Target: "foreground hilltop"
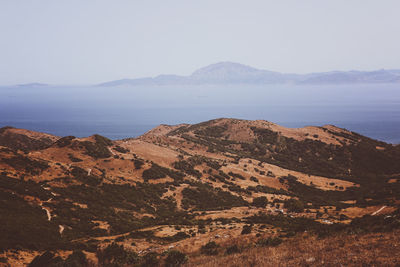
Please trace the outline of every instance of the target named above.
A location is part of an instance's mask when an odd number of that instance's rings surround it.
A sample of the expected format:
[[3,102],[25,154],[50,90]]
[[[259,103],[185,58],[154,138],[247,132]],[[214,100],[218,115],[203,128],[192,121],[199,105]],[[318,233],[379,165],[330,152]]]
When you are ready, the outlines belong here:
[[325,236],[329,239],[331,234],[341,234],[392,231],[399,227],[400,165],[400,147],[382,142],[330,125],[320,127],[288,128],[266,121],[251,121],[223,118],[197,124],[161,125],[137,138],[113,141],[97,134],[86,138],[60,137],[7,127],[0,129],[0,205],[1,213],[0,224],[2,261],[12,264],[30,262],[34,257],[48,251],[46,255],[35,258],[36,264],[69,264],[82,257],[101,265],[114,263],[143,265],[149,260],[167,262],[175,256],[185,262],[184,253],[189,255],[189,264],[206,264],[212,257],[200,258],[197,254],[247,253],[245,248],[278,246],[277,250],[285,248],[300,237],[310,241],[313,235]]

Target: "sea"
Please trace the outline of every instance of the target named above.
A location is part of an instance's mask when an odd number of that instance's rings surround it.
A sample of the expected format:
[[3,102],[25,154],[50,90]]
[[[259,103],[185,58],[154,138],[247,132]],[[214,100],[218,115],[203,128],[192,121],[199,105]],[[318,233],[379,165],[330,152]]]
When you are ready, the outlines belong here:
[[366,136],[393,144],[400,144],[400,84],[359,84],[327,85],[259,85],[238,84],[232,85],[128,86],[109,87],[91,86],[0,86],[0,127],[10,126],[48,133],[60,136],[72,135],[78,137],[84,137],[97,133],[112,139],[120,139],[139,136],[160,124],[196,123],[217,118],[234,118],[252,120],[267,120],[288,127],[319,126],[331,124],[354,131]]

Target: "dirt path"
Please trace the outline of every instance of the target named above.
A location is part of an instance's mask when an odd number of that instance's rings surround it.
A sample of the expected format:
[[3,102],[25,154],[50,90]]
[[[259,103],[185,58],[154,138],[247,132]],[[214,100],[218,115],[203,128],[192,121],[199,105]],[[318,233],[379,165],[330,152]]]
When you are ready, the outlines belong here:
[[59,231],[60,235],[63,233],[64,229],[65,229],[63,225],[59,225]]
[[[47,203],[51,202],[53,198],[51,198],[39,204],[44,211],[45,209],[48,219],[48,221],[51,221],[51,217],[52,218],[50,209],[43,206],[43,203]],[[51,191],[49,187],[44,187],[42,186],[43,189],[49,191],[53,196],[57,196],[57,194]],[[65,228],[63,225],[59,225],[59,232],[61,236]],[[90,175],[91,169],[88,170],[88,175]]]
[[384,209],[386,208],[386,206],[382,206],[379,210],[376,211],[371,214],[372,216],[376,215]]
[[41,208],[46,211],[47,217],[48,217],[48,221],[52,220],[51,219],[51,214],[49,209],[45,207],[42,206],[44,205],[40,204]]

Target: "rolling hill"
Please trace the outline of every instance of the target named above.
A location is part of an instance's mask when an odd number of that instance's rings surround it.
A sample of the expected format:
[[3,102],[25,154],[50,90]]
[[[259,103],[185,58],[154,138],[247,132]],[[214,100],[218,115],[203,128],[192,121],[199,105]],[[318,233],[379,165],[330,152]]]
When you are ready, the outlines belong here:
[[[334,235],[357,236],[358,240],[376,240],[375,232],[387,236],[393,235],[399,227],[400,181],[400,147],[375,140],[332,125],[289,129],[267,121],[252,121],[222,118],[197,124],[161,125],[139,137],[113,141],[99,135],[82,138],[71,136],[61,137],[8,127],[0,129],[0,240],[0,261],[6,266],[32,262],[30,266],[71,266],[95,264],[102,266],[156,266],[160,264],[185,263],[189,266],[210,264],[219,260],[215,255],[257,255],[266,249],[282,253],[301,240],[304,244],[321,243],[319,254],[328,249],[329,240],[334,240]],[[383,264],[393,262],[394,255],[379,260]],[[384,243],[388,246],[397,243],[396,239],[387,239]],[[326,264],[334,262],[333,258],[324,258]],[[361,263],[368,264],[370,259],[364,258]],[[300,259],[305,263],[311,256]],[[346,255],[343,262],[350,263]],[[311,262],[323,260],[317,257]]]

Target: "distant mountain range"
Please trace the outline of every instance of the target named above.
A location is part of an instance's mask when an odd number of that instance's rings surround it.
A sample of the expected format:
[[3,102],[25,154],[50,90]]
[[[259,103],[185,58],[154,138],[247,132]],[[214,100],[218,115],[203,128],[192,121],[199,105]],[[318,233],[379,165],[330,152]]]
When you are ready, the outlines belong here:
[[44,87],[49,86],[48,84],[40,83],[29,83],[25,84],[19,84],[16,86],[21,87]]
[[337,71],[316,73],[304,74],[294,74],[282,73],[258,69],[238,63],[228,62],[222,62],[210,65],[197,70],[188,76],[170,75],[160,75],[153,78],[152,77],[132,79],[124,79],[111,81],[99,84],[98,86],[144,85],[191,85],[214,84],[344,84],[367,83],[400,83],[400,70],[385,70],[385,69],[373,71]]

